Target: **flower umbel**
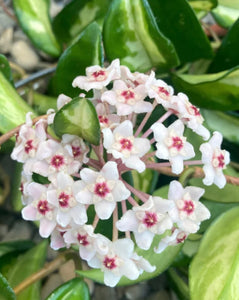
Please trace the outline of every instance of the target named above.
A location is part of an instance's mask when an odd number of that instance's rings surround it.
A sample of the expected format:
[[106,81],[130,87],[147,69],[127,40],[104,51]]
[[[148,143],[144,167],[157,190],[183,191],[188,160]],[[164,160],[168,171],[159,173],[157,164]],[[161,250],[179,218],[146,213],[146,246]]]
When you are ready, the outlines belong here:
[[[25,220],[40,221],[39,233],[43,238],[51,237],[51,247],[56,250],[65,247],[78,246],[80,257],[88,262],[90,267],[102,269],[105,285],[115,286],[123,276],[135,281],[142,272],[152,272],[156,269],[150,262],[136,252],[140,249],[160,253],[169,246],[184,242],[188,235],[199,230],[201,222],[210,217],[210,211],[199,201],[205,190],[193,186],[183,187],[176,179],[169,184],[168,200],[149,194],[148,189],[140,190],[149,169],[161,171],[165,167],[175,174],[180,175],[186,165],[204,164],[203,169],[205,173],[204,184],[209,185],[214,183],[222,189],[226,182],[223,172],[229,162],[229,152],[221,150],[222,136],[216,131],[210,140],[200,146],[202,161],[187,161],[195,156],[196,150],[187,139],[184,129],[188,127],[207,141],[211,133],[203,126],[203,118],[198,108],[191,104],[187,96],[182,93],[175,95],[173,88],[163,81],[156,78],[154,71],[149,75],[136,72],[132,73],[126,66],[121,66],[117,58],[106,68],[91,66],[86,69],[86,76],[79,76],[73,80],[73,86],[88,91],[92,90],[94,97],[86,101],[95,106],[95,116],[99,121],[101,132],[98,145],[92,145],[78,136],[67,133],[59,140],[49,134],[47,127],[53,123],[56,112],[51,110],[48,121],[38,121],[34,126],[28,114],[25,123],[20,129],[12,155],[13,159],[23,163],[23,168],[21,189],[23,206],[22,215]],[[57,105],[59,110],[71,105],[71,98],[60,94]],[[166,111],[152,123],[151,115],[158,106]],[[104,223],[108,229],[104,236]],[[44,179],[45,185],[37,178]]]

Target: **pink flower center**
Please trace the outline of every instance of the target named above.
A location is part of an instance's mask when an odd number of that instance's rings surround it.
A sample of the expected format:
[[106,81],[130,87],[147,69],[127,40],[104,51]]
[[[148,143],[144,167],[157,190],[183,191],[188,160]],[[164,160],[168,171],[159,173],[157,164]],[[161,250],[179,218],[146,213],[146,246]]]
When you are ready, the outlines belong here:
[[59,202],[59,205],[64,208],[68,207],[69,206],[69,202],[70,196],[64,192],[61,192],[58,198]]
[[213,159],[212,163],[215,168],[222,168],[222,170],[225,166],[225,158],[223,153],[222,152],[218,155],[213,157]]
[[19,188],[19,189],[21,193],[22,195],[24,191],[24,185],[22,181]]
[[111,258],[106,256],[103,262],[104,266],[109,269],[111,270],[117,267],[116,260],[115,258]]
[[75,158],[81,155],[81,148],[78,146],[72,146],[72,151],[74,158]]
[[77,235],[77,239],[80,245],[81,244],[82,246],[86,246],[89,245],[89,241],[87,239],[87,235],[83,235],[79,234]]
[[25,144],[24,149],[27,154],[29,154],[29,153],[33,148],[34,150],[34,148],[33,144],[32,146],[33,140],[28,140]]
[[184,233],[182,232],[178,234],[176,239],[177,243],[180,243],[184,242],[185,238],[186,240],[187,235]]
[[201,116],[199,109],[193,105],[191,105],[189,109],[189,112],[195,116]]
[[101,81],[105,80],[106,76],[106,75],[105,71],[101,70],[100,71],[96,71],[92,73],[92,75],[96,81]]
[[50,212],[50,209],[48,205],[48,202],[45,200],[40,200],[38,203],[37,208],[38,212],[43,215],[45,215],[49,210]]
[[156,213],[150,212],[145,212],[145,216],[143,220],[143,222],[147,227],[151,227],[155,225],[156,224],[158,220],[157,221],[157,217]]
[[193,201],[189,200],[184,200],[184,205],[182,209],[183,211],[187,213],[187,215],[189,215],[194,212],[194,206],[195,208]]
[[121,150],[129,150],[129,151],[131,150],[133,146],[132,142],[128,139],[126,138],[122,138],[120,141],[121,146]]
[[99,122],[104,124],[108,125],[109,121],[109,120],[106,116],[100,115],[97,117],[99,118]]
[[129,90],[126,90],[122,92],[121,95],[122,96],[125,98],[125,102],[126,102],[131,99],[134,99],[135,97],[135,95],[133,91]]
[[182,139],[181,138],[176,136],[177,137],[172,137],[172,147],[176,148],[179,152],[182,148],[183,148],[184,144]]
[[94,193],[98,196],[104,198],[110,191],[110,189],[108,187],[106,182],[101,182],[103,183],[97,183],[95,184]]
[[57,169],[63,165],[64,163],[64,157],[60,155],[56,155],[52,157],[51,161],[51,165]]
[[171,94],[167,91],[169,90],[167,90],[163,87],[158,87],[158,92],[159,94],[163,94],[164,96],[169,97],[170,95]]

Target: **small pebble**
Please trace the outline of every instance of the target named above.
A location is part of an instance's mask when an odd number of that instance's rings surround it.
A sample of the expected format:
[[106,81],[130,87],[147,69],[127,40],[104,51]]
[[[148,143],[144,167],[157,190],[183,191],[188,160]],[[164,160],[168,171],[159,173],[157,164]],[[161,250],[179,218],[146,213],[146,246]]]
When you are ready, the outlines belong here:
[[0,53],[5,54],[9,53],[12,45],[13,39],[13,29],[14,28],[10,27],[6,29],[5,29],[0,36]]

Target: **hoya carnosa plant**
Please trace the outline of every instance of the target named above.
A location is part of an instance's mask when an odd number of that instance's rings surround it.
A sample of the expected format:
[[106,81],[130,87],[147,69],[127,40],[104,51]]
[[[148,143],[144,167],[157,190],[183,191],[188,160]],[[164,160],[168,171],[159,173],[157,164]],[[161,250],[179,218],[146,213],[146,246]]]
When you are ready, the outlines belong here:
[[[184,187],[179,181],[173,180],[170,184],[167,199],[151,195],[137,189],[124,177],[125,173],[133,171],[141,173],[148,169],[161,171],[165,168],[170,169],[171,174],[179,174],[190,165],[203,165],[205,176],[203,180],[205,185],[215,184],[221,189],[226,183],[223,171],[229,162],[229,153],[221,149],[222,135],[215,131],[211,139],[209,131],[203,126],[203,119],[198,108],[192,104],[184,93],[174,94],[173,88],[160,79],[156,79],[154,71],[147,75],[136,72],[132,73],[116,59],[106,68],[92,66],[86,69],[86,76],[79,76],[73,80],[73,87],[81,89],[79,98],[73,99],[61,94],[58,99],[58,112],[50,111],[47,119],[42,119],[34,124],[28,114],[24,125],[20,128],[12,155],[13,159],[23,163],[22,182],[21,187],[23,208],[22,215],[25,220],[38,220],[40,235],[45,238],[51,237],[51,247],[56,250],[65,247],[78,246],[80,257],[88,262],[90,267],[102,269],[105,285],[115,286],[123,275],[132,280],[137,279],[142,272],[153,272],[156,268],[143,257],[138,255],[136,249],[149,250],[156,236],[162,237],[153,251],[160,253],[170,245],[182,244],[189,234],[198,232],[201,222],[210,217],[210,211],[199,201],[204,192],[202,188],[192,186]],[[195,155],[194,145],[190,144],[184,134],[185,126],[206,140],[200,147],[202,160],[191,160]],[[161,106],[164,111],[150,127],[146,125],[157,106]],[[112,224],[111,236],[105,236],[99,224]],[[45,185],[35,180],[37,174],[44,177]],[[50,134],[47,127],[53,127],[59,138]],[[82,91],[92,92],[93,98],[86,98]]]

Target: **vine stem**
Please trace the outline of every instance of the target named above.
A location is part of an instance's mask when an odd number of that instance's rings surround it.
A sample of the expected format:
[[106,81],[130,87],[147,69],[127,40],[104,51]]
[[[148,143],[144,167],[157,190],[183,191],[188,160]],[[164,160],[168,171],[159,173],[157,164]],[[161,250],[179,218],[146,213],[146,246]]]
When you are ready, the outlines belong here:
[[47,276],[51,273],[56,270],[67,260],[65,255],[66,255],[66,252],[64,256],[63,254],[59,256],[54,260],[51,262],[47,264],[40,270],[30,276],[24,280],[18,285],[14,288],[14,291],[16,295],[18,294],[26,288],[37,281]]
[[127,181],[122,180],[126,187],[136,196],[142,201],[145,202],[148,200],[149,196],[149,195],[136,189],[126,182]]
[[[19,132],[20,129],[22,125],[26,124],[24,123],[23,123],[9,131],[0,137],[0,145],[2,144],[12,137]],[[46,115],[44,115],[37,117],[32,120],[33,124],[34,124],[41,119],[47,119],[48,117],[47,113]]]
[[113,228],[112,241],[116,241],[118,238],[118,230],[116,226],[116,222],[118,221],[118,209],[117,204],[116,202],[116,206],[113,213]]

